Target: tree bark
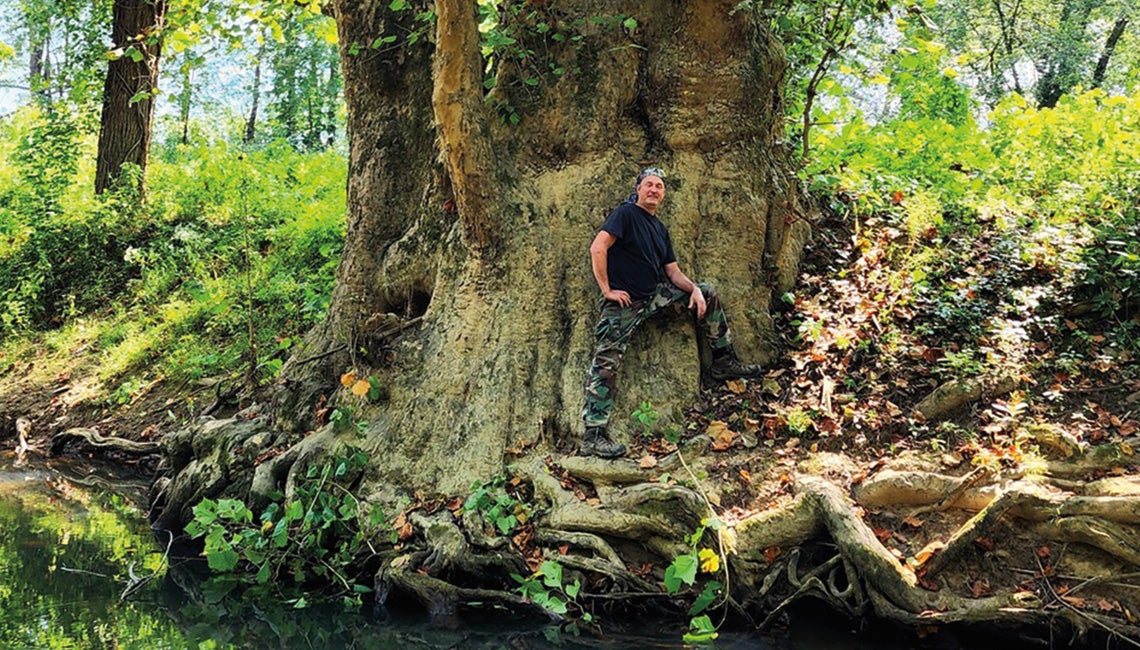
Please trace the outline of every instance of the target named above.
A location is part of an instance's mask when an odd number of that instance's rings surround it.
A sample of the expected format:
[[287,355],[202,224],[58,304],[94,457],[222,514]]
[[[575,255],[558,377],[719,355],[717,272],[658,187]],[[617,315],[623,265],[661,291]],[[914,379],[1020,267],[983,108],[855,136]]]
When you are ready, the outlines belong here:
[[1129,22],[1128,16],[1121,16],[1114,22],[1114,26],[1107,39],[1105,45],[1099,58],[1092,77],[1092,88],[1100,88],[1106,75],[1108,66],[1117,44],[1122,36]]
[[266,48],[264,39],[258,49],[255,59],[254,78],[252,84],[251,91],[252,99],[250,112],[245,127],[243,138],[243,142],[247,143],[252,143],[256,136],[256,127],[259,105],[261,85],[261,74]]
[[[582,384],[592,345],[598,298],[585,251],[608,211],[627,195],[639,168],[652,163],[666,168],[670,190],[661,214],[670,228],[682,268],[692,277],[717,284],[726,302],[741,357],[765,363],[776,355],[769,305],[772,294],[790,289],[809,226],[796,216],[806,213],[782,141],[783,52],[756,16],[726,0],[705,0],[661,8],[657,3],[577,1],[559,4],[559,12],[517,16],[510,30],[522,48],[544,53],[531,62],[499,56],[495,84],[485,101],[474,2],[440,1],[434,52],[425,39],[411,46],[404,39],[415,11],[393,12],[386,2],[336,0],[331,7],[338,24],[345,82],[350,160],[347,239],[327,320],[285,367],[276,410],[281,423],[303,430],[318,426],[312,415],[318,395],[328,395],[368,422],[364,444],[376,458],[374,483],[455,492],[467,490],[473,479],[503,472],[503,453],[520,440],[542,439],[546,447],[572,448],[581,429]],[[678,419],[699,388],[699,359],[691,317],[648,324],[636,334],[622,370],[612,430],[626,436],[626,414],[641,401],[650,399],[666,419]],[[339,389],[337,378],[349,367],[382,380],[388,395],[380,404],[361,403]],[[378,338],[376,323],[421,318],[394,337]],[[633,33],[588,18],[633,15],[640,24]],[[534,29],[538,19],[567,32],[561,43]],[[307,447],[334,445],[341,435],[329,432],[302,443]],[[517,126],[498,118],[494,106],[508,106],[522,118]],[[399,35],[395,44],[370,47],[385,35]]]
[[113,7],[112,47],[123,54],[110,62],[104,87],[103,104],[97,156],[95,190],[98,195],[112,187],[126,164],[136,165],[140,170],[139,185],[140,193],[145,187],[144,178],[151,137],[151,131],[161,45],[161,30],[166,10],[165,0],[115,0]]

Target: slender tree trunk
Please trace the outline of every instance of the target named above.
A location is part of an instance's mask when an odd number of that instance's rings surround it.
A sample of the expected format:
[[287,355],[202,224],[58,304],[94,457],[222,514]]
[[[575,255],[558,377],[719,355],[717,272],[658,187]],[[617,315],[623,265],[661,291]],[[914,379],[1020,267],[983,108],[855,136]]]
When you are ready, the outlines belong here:
[[1115,22],[1113,28],[1106,41],[1105,45],[1099,58],[1092,77],[1092,88],[1100,88],[1104,80],[1110,60],[1113,54],[1118,42],[1124,33],[1129,21],[1128,16],[1120,16]]
[[112,46],[123,54],[109,63],[104,91],[94,190],[99,194],[112,187],[125,164],[134,164],[140,169],[139,188],[141,193],[145,187],[145,172],[149,150],[155,98],[153,92],[157,85],[161,42],[160,37],[166,9],[165,0],[115,0],[113,7]]
[[1063,6],[1056,38],[1058,45],[1046,63],[1045,71],[1037,85],[1036,92],[1039,106],[1043,108],[1053,108],[1063,95],[1071,90],[1078,80],[1077,73],[1078,65],[1077,58],[1070,52],[1063,51],[1073,46],[1082,38],[1087,28],[1091,14],[1092,4],[1091,0],[1067,0]]
[[193,58],[188,54],[182,70],[182,87],[179,96],[180,121],[182,126],[181,142],[184,146],[189,144],[189,130],[193,88]]
[[29,58],[29,70],[28,81],[30,92],[43,104],[49,104],[51,100],[50,89],[50,71],[47,64],[47,54],[50,35],[46,35],[41,39],[36,40],[30,45]]
[[260,96],[261,78],[263,61],[266,49],[265,45],[266,41],[262,40],[257,52],[255,59],[254,77],[251,89],[252,100],[249,115],[245,127],[243,138],[243,142],[247,143],[251,143],[255,140]]

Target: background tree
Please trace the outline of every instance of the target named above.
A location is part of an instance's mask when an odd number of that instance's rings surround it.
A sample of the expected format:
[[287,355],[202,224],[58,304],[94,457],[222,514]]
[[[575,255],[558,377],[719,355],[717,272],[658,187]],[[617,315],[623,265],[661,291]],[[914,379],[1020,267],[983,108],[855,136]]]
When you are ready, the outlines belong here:
[[103,107],[100,125],[95,182],[95,193],[100,194],[112,187],[122,172],[124,165],[132,165],[139,170],[138,183],[143,188],[150,145],[163,30],[167,5],[165,0],[118,0],[114,2],[111,38],[114,58],[109,62],[103,93]]
[[983,2],[953,0],[931,5],[927,10],[942,30],[947,44],[956,51],[960,51],[969,70],[976,76],[985,97],[993,103],[1011,91],[1023,94],[1032,93],[1042,107],[1054,106],[1060,97],[1078,87],[1090,88],[1110,84],[1130,87],[1135,81],[1135,71],[1129,63],[1135,60],[1136,40],[1128,25],[1134,4],[1129,0],[1066,0],[1060,3],[1040,2],[1036,0],[993,0]]

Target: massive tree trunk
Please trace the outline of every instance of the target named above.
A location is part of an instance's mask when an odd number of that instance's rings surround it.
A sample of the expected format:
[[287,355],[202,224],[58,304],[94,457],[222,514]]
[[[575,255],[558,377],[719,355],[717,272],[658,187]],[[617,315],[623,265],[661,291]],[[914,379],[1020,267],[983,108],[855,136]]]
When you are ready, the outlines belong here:
[[[104,87],[102,115],[98,144],[95,189],[97,195],[112,187],[125,164],[133,164],[145,173],[151,137],[151,130],[155,98],[153,92],[157,86],[161,42],[160,36],[166,10],[165,0],[116,0],[113,4],[112,47],[120,55],[110,62]],[[142,175],[138,181],[142,189]]]
[[[332,2],[342,48],[350,154],[347,238],[328,317],[284,368],[274,410],[282,430],[313,430],[320,396],[352,409],[354,419],[368,422],[363,438],[326,425],[287,456],[289,462],[348,442],[371,452],[368,486],[455,494],[504,471],[506,451],[524,441],[538,442],[538,450],[572,449],[582,428],[583,382],[592,346],[599,294],[589,267],[587,247],[609,210],[628,194],[638,171],[648,163],[666,168],[670,190],[660,214],[670,228],[681,266],[692,278],[717,284],[727,307],[740,356],[752,362],[772,361],[777,350],[769,311],[773,296],[791,288],[808,228],[782,140],[783,51],[751,11],[734,11],[730,0],[659,4],[578,0],[519,14],[510,34],[534,55],[502,58],[496,63],[496,83],[485,100],[474,2],[439,2],[436,42],[405,43],[402,35],[415,28],[412,11],[392,13],[386,0]],[[619,440],[628,434],[628,415],[640,401],[651,400],[666,419],[677,420],[699,391],[699,352],[691,316],[650,322],[635,335],[621,372],[612,429]],[[384,399],[367,403],[341,388],[338,379],[347,369],[381,380]],[[170,497],[167,519],[204,494],[187,476]],[[258,471],[284,479],[283,461]],[[226,481],[249,485],[251,470],[234,474]],[[634,16],[639,26],[630,33],[618,16]],[[400,36],[395,44],[371,48],[386,35]],[[535,28],[540,21],[553,27],[545,34]]]
[[[284,371],[283,417],[289,422],[309,427],[315,396],[332,390],[347,367],[384,379],[387,402],[357,409],[367,421],[377,480],[453,493],[502,470],[504,450],[523,439],[570,447],[581,429],[582,383],[591,348],[598,293],[589,268],[587,246],[605,216],[629,191],[639,168],[650,163],[667,169],[670,190],[661,214],[670,227],[682,268],[692,277],[718,285],[725,299],[742,358],[770,362],[775,352],[769,307],[773,293],[790,289],[807,229],[781,142],[783,52],[749,11],[733,12],[733,2],[692,2],[663,9],[654,3],[565,2],[511,25],[511,32],[535,57],[498,61],[496,84],[485,101],[473,2],[439,2],[438,42],[355,51],[385,35],[401,33],[385,2],[334,2],[342,46],[350,146],[347,241],[328,320]],[[627,414],[642,400],[650,400],[668,416],[677,417],[699,390],[698,351],[690,318],[676,318],[638,331],[621,373],[614,428],[621,438]],[[585,20],[578,45],[552,39],[534,29],[539,21],[570,31],[575,18],[608,17],[613,28]],[[413,324],[392,337],[388,313]],[[617,15],[636,17],[639,27],[628,34]],[[499,118],[512,112],[521,117],[518,125]]]

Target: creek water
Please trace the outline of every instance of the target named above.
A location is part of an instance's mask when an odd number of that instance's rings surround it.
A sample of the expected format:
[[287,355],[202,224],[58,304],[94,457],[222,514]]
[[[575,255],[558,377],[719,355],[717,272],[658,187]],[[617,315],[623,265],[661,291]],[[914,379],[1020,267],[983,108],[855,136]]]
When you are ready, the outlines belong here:
[[[339,648],[455,648],[492,649],[599,648],[682,648],[682,630],[656,621],[603,621],[606,636],[570,636],[537,622],[490,618],[445,626],[422,617],[379,616],[338,607],[295,609],[285,604],[241,598],[223,584],[205,581],[200,561],[165,559],[165,539],[150,530],[141,507],[146,482],[119,475],[118,468],[70,463],[20,468],[9,459],[0,459],[0,648],[137,648],[142,649],[287,648],[331,650]],[[715,647],[807,650],[860,649],[892,650],[911,646],[852,635],[845,621],[821,612],[817,624],[793,625],[793,632],[772,638],[727,631]]]

